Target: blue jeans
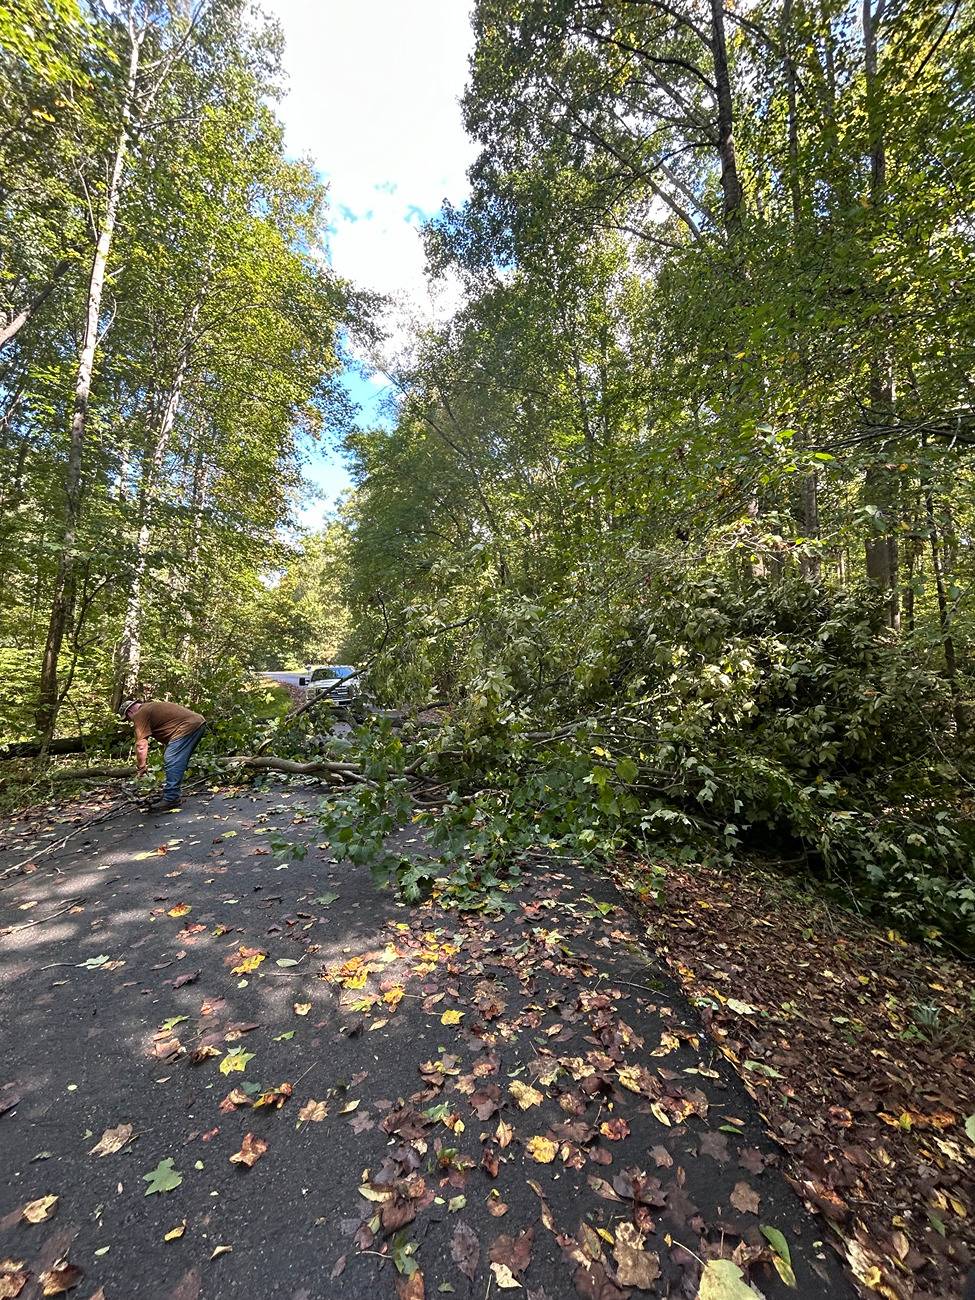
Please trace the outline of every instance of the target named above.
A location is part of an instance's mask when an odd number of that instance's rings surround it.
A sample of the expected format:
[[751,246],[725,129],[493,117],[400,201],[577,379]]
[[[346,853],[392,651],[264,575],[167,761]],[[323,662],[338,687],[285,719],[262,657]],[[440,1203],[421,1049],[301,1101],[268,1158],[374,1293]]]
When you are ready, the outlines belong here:
[[206,723],[194,731],[169,742],[164,750],[163,761],[165,773],[165,782],[163,796],[166,800],[179,800],[183,777],[192,755],[202,737]]

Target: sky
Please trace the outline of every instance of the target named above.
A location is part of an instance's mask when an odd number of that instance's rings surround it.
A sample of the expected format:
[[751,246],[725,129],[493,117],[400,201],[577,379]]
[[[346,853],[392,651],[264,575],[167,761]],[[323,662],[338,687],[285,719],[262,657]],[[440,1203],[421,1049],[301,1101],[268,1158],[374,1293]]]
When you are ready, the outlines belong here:
[[[280,107],[289,154],[310,158],[329,186],[331,214],[330,255],[335,271],[359,285],[394,297],[400,305],[393,317],[399,330],[405,313],[428,319],[449,311],[449,291],[431,297],[423,272],[424,262],[419,227],[447,199],[457,205],[467,194],[466,170],[474,158],[474,146],[464,132],[458,100],[465,86],[472,39],[468,0],[262,0],[261,7],[279,20],[285,37],[284,67],[289,90]],[[308,472],[324,496],[305,512],[305,523],[317,524],[349,480],[337,457],[323,453],[315,458]],[[349,372],[345,382],[362,408],[360,423],[376,422],[389,389],[379,374],[365,380]]]

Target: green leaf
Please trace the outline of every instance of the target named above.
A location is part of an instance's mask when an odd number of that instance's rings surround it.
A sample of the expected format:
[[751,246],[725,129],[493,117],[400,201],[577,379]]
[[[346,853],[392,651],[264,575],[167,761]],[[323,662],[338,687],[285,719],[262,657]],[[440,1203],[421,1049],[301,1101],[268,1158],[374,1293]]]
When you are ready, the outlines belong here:
[[760,1231],[769,1243],[773,1252],[773,1262],[783,1282],[794,1289],[797,1283],[791,1262],[791,1252],[787,1241],[783,1233],[777,1228],[765,1225],[760,1225]]
[[164,1158],[154,1170],[142,1177],[148,1184],[145,1195],[172,1191],[183,1182],[181,1173],[174,1168],[172,1158]]
[[180,1015],[170,1018],[163,1022],[160,1029],[169,1033],[177,1025],[188,1020],[187,1015]]
[[295,1036],[296,1030],[291,1030],[274,1037],[273,1041],[290,1041]]
[[243,1072],[248,1062],[252,1059],[254,1054],[238,1049],[227,1054],[221,1061],[219,1067],[220,1072],[226,1075],[236,1071]]
[[78,967],[93,970],[98,969],[111,960],[109,954],[102,954],[88,959],[84,962],[78,963]]
[[323,906],[328,906],[339,898],[339,894],[335,892],[327,892],[313,899],[315,902]]
[[706,1263],[703,1271],[696,1300],[755,1300],[762,1294],[751,1287],[745,1279],[740,1268],[730,1260],[711,1260]]
[[299,963],[298,959],[288,958],[280,958],[282,959],[277,959],[275,964],[279,967],[286,968],[297,966]]
[[966,1134],[971,1141],[975,1144],[975,1113],[967,1118],[964,1125]]
[[775,1069],[761,1062],[747,1059],[744,1063],[744,1068],[763,1075],[769,1078],[779,1079],[783,1079],[785,1076]]

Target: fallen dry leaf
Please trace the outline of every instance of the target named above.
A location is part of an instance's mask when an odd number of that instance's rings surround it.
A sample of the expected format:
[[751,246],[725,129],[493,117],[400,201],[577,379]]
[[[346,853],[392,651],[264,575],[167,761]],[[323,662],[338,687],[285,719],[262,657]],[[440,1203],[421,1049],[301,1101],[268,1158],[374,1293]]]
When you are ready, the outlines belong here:
[[499,1289],[521,1289],[521,1284],[516,1280],[508,1266],[502,1263],[492,1262],[490,1266],[493,1273]]
[[760,1198],[758,1193],[745,1181],[738,1181],[729,1197],[731,1205],[742,1213],[759,1214]]
[[21,1211],[22,1218],[32,1224],[38,1224],[51,1218],[59,1199],[57,1195],[47,1195],[26,1204]]
[[327,1102],[310,1099],[300,1108],[298,1115],[298,1119],[302,1121],[319,1122],[323,1121],[328,1115]]
[[89,1154],[104,1157],[118,1152],[131,1140],[134,1134],[134,1126],[130,1124],[121,1124],[113,1128],[107,1128]]
[[43,1296],[49,1296],[62,1294],[75,1287],[84,1279],[84,1273],[78,1266],[70,1264],[67,1259],[61,1259],[53,1264],[51,1268],[40,1274],[38,1280],[41,1284]]
[[525,1145],[528,1153],[536,1162],[546,1164],[550,1163],[554,1160],[558,1149],[556,1143],[542,1136],[532,1136]]
[[232,1252],[234,1246],[227,1244],[219,1244],[214,1249],[210,1257],[209,1258],[211,1261],[224,1254]]
[[305,1003],[295,1003],[293,1008],[296,1015],[305,1016],[311,1011],[311,1002]]
[[240,1164],[249,1168],[253,1166],[260,1157],[265,1153],[268,1148],[267,1142],[251,1133],[247,1132],[243,1138],[241,1150],[229,1157],[230,1162]]
[[517,1080],[513,1080],[509,1086],[512,1093],[520,1109],[525,1110],[532,1106],[539,1104],[543,1099],[543,1094],[536,1089]]
[[164,1234],[163,1240],[167,1242],[181,1238],[184,1234],[186,1229],[186,1220],[184,1219],[181,1223]]
[[0,1261],[0,1300],[16,1300],[28,1280],[29,1272],[25,1266],[25,1261],[6,1258]]
[[458,1222],[455,1228],[451,1243],[451,1255],[455,1263],[462,1273],[469,1281],[473,1281],[477,1270],[480,1252],[479,1240],[475,1232],[465,1222]]

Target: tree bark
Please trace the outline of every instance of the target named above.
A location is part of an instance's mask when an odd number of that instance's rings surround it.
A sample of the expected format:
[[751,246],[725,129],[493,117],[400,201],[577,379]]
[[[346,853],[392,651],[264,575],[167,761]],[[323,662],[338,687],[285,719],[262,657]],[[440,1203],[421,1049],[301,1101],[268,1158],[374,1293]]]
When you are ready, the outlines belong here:
[[718,130],[718,149],[720,161],[720,180],[723,197],[723,218],[730,235],[734,234],[742,223],[743,193],[738,171],[734,139],[734,112],[727,52],[723,0],[711,0],[711,49],[713,58]]
[[89,279],[86,317],[76,376],[65,486],[66,490],[61,552],[55,577],[50,616],[39,683],[36,725],[43,738],[49,742],[55,728],[58,709],[58,660],[65,631],[74,602],[76,579],[76,559],[74,553],[81,518],[83,457],[89,405],[99,333],[99,323],[106,275],[131,139],[143,32],[138,30],[129,16],[130,56],[126,88],[106,198],[105,211],[98,237]]
[[[899,629],[901,620],[899,586],[899,547],[890,519],[895,510],[898,484],[889,471],[878,467],[867,471],[865,482],[865,500],[882,512],[887,531],[885,535],[870,537],[865,542],[865,560],[868,579],[886,594],[887,622],[892,629]],[[880,0],[875,10],[872,0],[862,0],[866,112],[871,171],[870,178],[871,208],[875,215],[880,211],[885,198],[887,163],[878,82],[878,52],[877,25],[885,0]],[[894,424],[894,388],[889,359],[882,344],[870,359],[870,397],[873,420]]]
[[164,407],[152,456],[144,468],[138,515],[139,524],[136,542],[136,557],[116,660],[116,678],[112,701],[113,711],[117,708],[138,680],[141,663],[142,590],[151,537],[152,517],[159,474],[175,425],[194,339],[194,330],[199,310],[198,302],[192,309],[185,330],[176,373]]

